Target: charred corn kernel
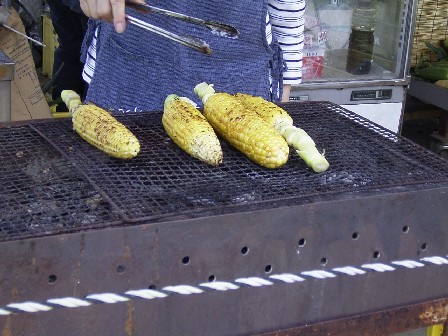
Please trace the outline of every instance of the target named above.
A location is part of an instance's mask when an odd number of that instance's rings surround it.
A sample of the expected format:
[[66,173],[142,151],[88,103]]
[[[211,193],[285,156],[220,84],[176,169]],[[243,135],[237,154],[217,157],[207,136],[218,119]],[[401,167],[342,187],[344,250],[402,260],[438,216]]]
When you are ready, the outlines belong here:
[[279,131],[281,135],[285,138],[288,144],[295,148],[298,155],[316,172],[324,172],[329,168],[329,164],[324,155],[318,151],[312,138],[303,130],[294,126],[292,117],[281,107],[260,97],[241,93],[237,93],[235,96],[245,107],[257,113],[260,117]]
[[85,140],[92,145],[96,147],[112,157],[124,159],[129,159],[134,157],[140,152],[140,144],[138,140],[124,125],[119,122],[109,113],[103,109],[92,104],[82,104],[79,96],[76,92],[69,90],[63,90],[61,94],[62,99],[69,109],[71,115],[74,130]]
[[162,118],[162,123],[169,137],[181,148],[191,156],[211,165],[217,165],[222,163],[223,155],[220,143],[212,127],[202,113],[196,109],[193,102],[189,101],[189,99],[172,94],[167,97],[164,104],[164,112]]
[[266,168],[279,168],[287,162],[289,155],[289,148],[287,143],[276,130],[262,119],[254,112],[247,109],[232,95],[225,93],[215,93],[213,88],[204,82],[195,86],[195,92],[201,99],[204,103],[204,115],[216,131],[232,145],[253,161]]

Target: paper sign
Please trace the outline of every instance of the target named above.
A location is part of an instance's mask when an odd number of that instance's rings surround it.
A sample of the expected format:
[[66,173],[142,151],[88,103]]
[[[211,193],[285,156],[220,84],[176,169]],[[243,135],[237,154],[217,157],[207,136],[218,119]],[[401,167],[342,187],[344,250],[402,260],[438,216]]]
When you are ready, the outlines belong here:
[[309,50],[304,50],[303,56],[302,75],[302,79],[317,79],[322,77],[324,60],[324,56],[325,50],[320,48],[319,49]]

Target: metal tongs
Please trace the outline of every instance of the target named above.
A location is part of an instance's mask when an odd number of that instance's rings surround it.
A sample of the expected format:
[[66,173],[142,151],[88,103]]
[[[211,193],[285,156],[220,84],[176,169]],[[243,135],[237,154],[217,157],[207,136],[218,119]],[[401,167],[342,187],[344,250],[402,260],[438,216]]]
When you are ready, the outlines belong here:
[[27,39],[40,46],[46,47],[46,45],[42,43],[42,42],[32,38],[29,36],[15,29],[7,24],[9,16],[10,16],[10,9],[12,6],[12,1],[7,1],[5,0],[2,6],[2,1],[0,1],[0,28],[3,27]]
[[[184,21],[210,29],[212,33],[223,37],[237,39],[239,34],[238,30],[232,26],[218,22],[209,20],[205,20],[171,11],[152,6],[147,4],[135,3],[128,0],[125,0],[126,6],[128,7],[144,13],[155,13],[164,15],[176,19]],[[165,37],[202,53],[210,55],[212,51],[206,42],[195,37],[189,36],[182,36],[153,25],[145,21],[136,18],[130,15],[126,14],[126,19],[129,23]]]

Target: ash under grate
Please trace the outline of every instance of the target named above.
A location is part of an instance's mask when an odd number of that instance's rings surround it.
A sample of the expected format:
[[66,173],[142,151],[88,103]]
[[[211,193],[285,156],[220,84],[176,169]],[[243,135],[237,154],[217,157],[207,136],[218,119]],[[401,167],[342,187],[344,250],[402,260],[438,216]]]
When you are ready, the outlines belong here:
[[35,127],[58,145],[66,154],[96,185],[108,195],[125,221],[155,220],[181,216],[190,217],[202,214],[218,214],[233,211],[244,211],[268,208],[280,204],[286,200],[294,200],[295,204],[307,202],[310,197],[340,193],[374,190],[418,184],[448,182],[448,163],[434,154],[334,104],[318,102],[304,102],[284,105],[297,125],[303,128],[313,137],[319,149],[324,148],[331,167],[327,172],[320,174],[313,173],[291,150],[290,161],[283,167],[276,170],[261,168],[221,141],[224,152],[224,163],[217,167],[210,167],[188,156],[169,139],[162,127],[160,112],[118,115],[117,118],[130,128],[141,142],[141,152],[139,156],[129,161],[116,160],[108,157],[80,139],[72,130],[70,121],[54,123],[36,123]]
[[34,131],[27,126],[0,129],[0,203],[2,207],[0,217],[0,241],[75,231],[90,227],[94,225],[107,224],[119,219],[111,210],[110,205],[104,201],[102,197],[73,167],[69,162]]

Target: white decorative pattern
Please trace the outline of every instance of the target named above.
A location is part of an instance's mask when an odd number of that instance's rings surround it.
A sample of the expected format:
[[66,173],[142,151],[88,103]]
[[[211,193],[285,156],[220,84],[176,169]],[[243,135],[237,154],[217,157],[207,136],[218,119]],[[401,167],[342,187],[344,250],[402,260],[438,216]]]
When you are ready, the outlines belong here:
[[125,294],[128,295],[137,297],[145,299],[163,298],[168,296],[168,295],[159,291],[148,289],[143,289],[139,290],[131,290],[126,292]]
[[232,283],[228,282],[219,281],[216,281],[212,282],[204,283],[200,284],[201,287],[205,287],[211,289],[220,291],[235,290],[240,288],[240,287]]
[[291,283],[305,281],[305,279],[294,274],[286,273],[282,274],[276,274],[269,276],[269,278],[278,280],[282,281],[286,283]]
[[423,263],[412,260],[404,260],[400,261],[396,261],[392,262],[392,264],[402,266],[409,268],[424,267],[424,265]]
[[361,275],[366,273],[366,271],[351,266],[347,266],[347,267],[334,268],[333,271],[340,273],[342,273],[348,275]]
[[268,285],[272,285],[274,283],[265,279],[257,277],[251,277],[247,278],[240,278],[235,280],[235,282],[245,284],[249,286],[256,287]]
[[310,271],[303,272],[300,274],[304,275],[319,279],[331,278],[336,277],[336,275],[327,271],[319,270],[314,270]]
[[205,293],[204,289],[224,292],[230,290],[236,290],[242,287],[258,287],[269,286],[277,283],[290,284],[307,280],[301,276],[310,278],[323,280],[338,277],[337,273],[342,275],[357,276],[362,275],[368,272],[377,272],[381,273],[395,271],[397,267],[402,268],[411,269],[420,268],[430,265],[448,265],[448,258],[439,256],[424,257],[419,260],[401,260],[389,262],[396,267],[382,263],[364,264],[359,267],[349,266],[334,268],[328,271],[324,270],[313,270],[302,272],[299,275],[291,273],[272,274],[268,278],[254,277],[240,278],[236,279],[232,282],[218,281],[203,283],[197,286],[185,285],[168,286],[164,287],[160,290],[151,289],[129,290],[123,294],[109,293],[100,293],[88,295],[84,299],[69,297],[48,299],[44,302],[35,302],[29,301],[17,303],[10,303],[0,308],[0,316],[5,316],[17,313],[31,313],[49,311],[55,308],[76,308],[89,306],[93,304],[104,303],[110,304],[113,303],[125,302],[137,298],[149,300],[157,298],[162,299],[170,295],[181,295],[200,294]]
[[51,304],[58,305],[69,308],[73,308],[86,306],[90,306],[91,304],[90,302],[80,299],[68,297],[64,298],[52,299],[46,301]]
[[395,269],[395,268],[385,264],[380,263],[377,263],[373,264],[365,264],[361,266],[361,267],[379,272],[394,271]]
[[433,257],[429,257],[423,258],[420,260],[427,262],[432,263],[437,265],[448,264],[448,259],[444,258],[445,257],[434,256]]
[[109,303],[124,302],[129,300],[129,298],[121,296],[117,294],[111,293],[101,293],[103,294],[98,294],[88,295],[86,298],[88,299],[100,301],[104,303]]
[[24,311],[29,313],[43,311],[48,311],[52,309],[52,307],[42,304],[35,302],[27,301],[29,302],[18,303],[14,303],[7,305],[7,307],[16,309]]
[[163,288],[163,290],[172,292],[185,295],[194,294],[198,294],[203,292],[202,290],[196,287],[185,285],[180,285],[176,286],[168,286]]

